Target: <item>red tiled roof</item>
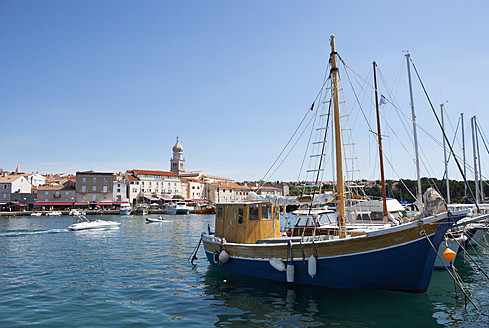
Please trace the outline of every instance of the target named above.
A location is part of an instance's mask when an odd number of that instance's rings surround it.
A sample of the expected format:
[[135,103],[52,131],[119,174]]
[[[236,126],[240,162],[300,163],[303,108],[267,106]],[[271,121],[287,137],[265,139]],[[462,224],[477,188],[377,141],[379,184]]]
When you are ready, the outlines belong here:
[[160,171],[142,170],[134,170],[132,171],[138,174],[151,175],[173,176],[177,176],[176,174],[172,172]]
[[237,189],[241,189],[252,190],[253,188],[242,186],[234,182],[230,181],[220,181],[212,183],[209,184],[215,187],[224,188]]
[[128,175],[128,179],[131,180],[135,181],[139,181],[139,179],[131,175]]
[[260,189],[276,190],[282,190],[280,188],[270,187],[262,187]]
[[186,181],[199,183],[208,184],[210,183],[199,179],[186,177],[181,177],[181,180]]

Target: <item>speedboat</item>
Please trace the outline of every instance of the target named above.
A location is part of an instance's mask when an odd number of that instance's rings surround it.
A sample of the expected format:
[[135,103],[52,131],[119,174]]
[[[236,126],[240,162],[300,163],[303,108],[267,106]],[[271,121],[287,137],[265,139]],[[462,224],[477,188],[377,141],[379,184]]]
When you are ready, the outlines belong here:
[[158,218],[151,218],[147,217],[146,220],[146,222],[150,223],[155,222],[163,222],[165,219],[161,216],[156,217]]
[[74,231],[92,229],[104,229],[115,228],[122,224],[121,223],[112,221],[107,221],[99,219],[90,220],[88,219],[83,215],[79,215],[78,218],[77,222],[69,226],[68,229]]
[[34,212],[36,213],[31,213],[30,216],[42,216],[42,213],[38,212]]

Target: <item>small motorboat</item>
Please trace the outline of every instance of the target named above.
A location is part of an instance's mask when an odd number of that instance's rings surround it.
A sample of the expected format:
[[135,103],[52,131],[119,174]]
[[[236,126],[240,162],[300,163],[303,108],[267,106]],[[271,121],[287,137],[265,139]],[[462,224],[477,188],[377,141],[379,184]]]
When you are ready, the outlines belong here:
[[68,229],[74,231],[92,229],[106,229],[115,228],[121,225],[121,223],[113,221],[107,221],[99,219],[90,220],[88,219],[83,215],[78,215],[78,219],[77,222],[69,226]]
[[157,218],[151,218],[147,217],[146,220],[146,222],[150,223],[153,222],[161,222],[165,220],[162,216],[158,216]]
[[30,216],[42,216],[42,213],[38,212],[34,212],[36,213],[31,213]]

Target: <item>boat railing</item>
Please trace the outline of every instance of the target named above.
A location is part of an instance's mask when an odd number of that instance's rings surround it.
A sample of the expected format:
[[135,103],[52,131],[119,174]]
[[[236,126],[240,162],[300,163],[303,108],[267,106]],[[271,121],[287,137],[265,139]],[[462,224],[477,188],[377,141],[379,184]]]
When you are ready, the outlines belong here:
[[90,222],[90,220],[86,218],[86,216],[82,214],[77,214],[77,223],[80,222]]

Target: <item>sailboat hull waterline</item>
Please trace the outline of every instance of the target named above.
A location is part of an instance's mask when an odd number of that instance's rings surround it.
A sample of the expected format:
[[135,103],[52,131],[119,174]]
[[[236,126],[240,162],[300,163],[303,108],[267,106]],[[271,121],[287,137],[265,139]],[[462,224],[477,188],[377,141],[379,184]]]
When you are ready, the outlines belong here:
[[[271,266],[270,259],[276,259],[294,266],[293,283],[333,288],[395,290],[422,293],[428,288],[432,273],[437,250],[447,230],[455,218],[447,219],[447,212],[422,220],[368,233],[362,236],[341,239],[317,241],[289,242],[286,237],[280,242],[257,244],[239,244],[227,243],[220,238],[204,234],[203,241],[207,258],[212,265],[223,270],[281,282],[288,282],[286,271],[282,272]],[[316,255],[316,274],[311,278],[308,261],[314,251]],[[229,259],[225,264],[215,260],[223,249],[229,254]],[[292,254],[292,260],[288,254]]]

